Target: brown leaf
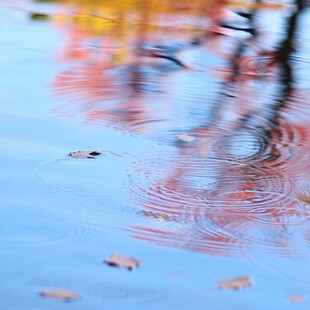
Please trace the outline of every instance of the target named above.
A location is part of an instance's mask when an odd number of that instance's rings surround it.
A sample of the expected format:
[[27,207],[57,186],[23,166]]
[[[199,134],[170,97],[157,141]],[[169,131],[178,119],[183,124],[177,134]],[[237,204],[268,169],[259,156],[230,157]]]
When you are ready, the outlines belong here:
[[159,220],[160,221],[169,221],[170,219],[170,217],[168,215],[163,213],[149,211],[143,210],[139,213],[147,217],[151,217]]
[[57,299],[65,301],[71,301],[79,298],[80,297],[78,294],[68,290],[60,289],[45,289],[40,292],[41,297],[42,296]]
[[302,195],[297,196],[298,199],[304,202],[309,203],[310,203],[310,196]]
[[220,289],[236,290],[248,287],[252,285],[252,281],[250,277],[239,277],[231,279],[227,280],[224,280],[218,281],[218,285]]
[[69,153],[70,156],[77,159],[91,159],[95,158],[95,156],[101,155],[101,152],[97,151],[74,151]]
[[177,138],[182,141],[187,142],[191,142],[195,140],[196,138],[193,136],[192,136],[185,134],[180,134],[182,135],[178,135]]
[[109,257],[104,260],[105,263],[111,266],[123,267],[128,269],[131,270],[133,269],[131,268],[137,267],[140,265],[140,261],[134,258],[130,257],[123,256],[119,254],[115,253],[112,253]]
[[291,295],[287,297],[288,301],[292,303],[298,303],[304,301],[306,298],[306,296],[302,294],[294,294],[296,295]]

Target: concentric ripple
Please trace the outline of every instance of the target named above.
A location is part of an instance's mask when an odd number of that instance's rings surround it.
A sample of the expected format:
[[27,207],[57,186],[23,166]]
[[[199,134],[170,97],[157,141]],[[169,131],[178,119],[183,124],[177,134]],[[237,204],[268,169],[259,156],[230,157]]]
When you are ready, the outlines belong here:
[[241,132],[234,136],[230,136],[222,138],[218,142],[215,146],[215,150],[221,157],[226,158],[244,159],[247,158],[254,157],[261,154],[265,151],[266,146],[266,142],[264,137],[256,135],[255,132]]
[[156,288],[152,287],[148,287],[144,284],[138,284],[132,283],[129,285],[124,285],[116,283],[102,283],[89,287],[89,294],[92,296],[104,301],[107,304],[111,306],[126,307],[130,306],[139,307],[151,305],[162,305],[163,301],[167,307],[176,307],[182,303],[182,299],[178,298],[173,298],[167,290],[163,290]]
[[292,179],[279,169],[255,165],[247,165],[237,162],[214,158],[208,159],[162,154],[158,154],[147,160],[142,161],[132,168],[128,175],[128,188],[131,192],[135,200],[144,210],[141,214],[153,220],[151,227],[143,226],[133,226],[127,230],[133,237],[161,245],[181,247],[193,250],[217,254],[225,252],[234,253],[236,248],[241,252],[251,247],[253,243],[280,250],[284,244],[281,239],[279,233],[284,225],[293,225],[305,222],[309,216],[305,207],[294,195],[295,188]]
[[[42,182],[47,185],[50,190],[59,194],[91,195],[101,196],[108,195],[119,195],[120,187],[116,186],[118,179],[114,179],[117,178],[111,165],[107,165],[102,162],[100,157],[95,160],[91,159],[87,160],[79,160],[68,158],[57,160],[51,160],[43,162],[36,167],[36,177]],[[112,187],[112,180],[115,180]]]
[[268,165],[273,167],[286,165],[289,161],[291,167],[299,163],[301,159],[305,156],[306,151],[305,144],[305,139],[307,135],[303,129],[292,125],[280,119],[277,126],[271,127],[268,132],[268,127],[264,130],[255,129],[254,127],[238,130],[232,135],[222,137],[217,140],[213,147],[215,153],[221,158],[237,161],[243,163],[250,161],[260,163],[264,162]]
[[29,154],[20,152],[10,158],[2,158],[2,173],[0,178],[6,185],[6,189],[1,196],[0,200],[3,205],[24,205],[30,203],[39,194],[39,190],[36,186],[35,181],[33,177],[32,170],[35,164],[33,160]]
[[229,208],[238,201],[241,206],[249,203],[256,206],[262,204],[264,200],[268,201],[268,204],[277,202],[283,199],[282,195],[290,195],[293,188],[293,184],[290,178],[280,171],[270,169],[266,170],[262,167],[248,165],[215,158],[208,159],[204,158],[193,158],[189,156],[180,157],[176,155],[157,154],[146,160],[139,162],[128,171],[128,188],[138,199],[141,205],[153,210],[164,212],[171,214],[204,214],[207,207],[216,204],[226,209],[225,202]]

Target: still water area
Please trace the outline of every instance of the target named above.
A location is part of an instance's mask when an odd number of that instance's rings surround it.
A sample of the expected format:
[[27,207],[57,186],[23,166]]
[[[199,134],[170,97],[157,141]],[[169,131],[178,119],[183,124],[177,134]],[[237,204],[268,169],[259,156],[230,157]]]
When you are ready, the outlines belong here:
[[[125,0],[116,1],[74,0],[52,1],[0,0],[1,43],[0,108],[0,211],[0,310],[100,310],[104,309],[127,310],[206,310],[263,310],[310,309],[310,107],[310,3],[304,0],[289,1]],[[112,252],[139,260],[140,266],[131,270],[109,266],[103,262]],[[80,296],[68,303],[56,296],[40,296],[45,289],[69,290]],[[231,289],[223,287],[218,281],[247,277],[251,284]],[[94,154],[68,153],[77,151],[98,151]]]

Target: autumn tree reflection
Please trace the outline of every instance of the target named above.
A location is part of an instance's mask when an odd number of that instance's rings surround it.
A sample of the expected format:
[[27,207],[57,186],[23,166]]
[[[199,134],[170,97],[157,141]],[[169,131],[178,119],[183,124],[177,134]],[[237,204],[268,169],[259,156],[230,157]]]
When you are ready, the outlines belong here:
[[[260,245],[281,255],[287,254],[291,231],[296,223],[309,216],[309,212],[297,198],[298,190],[296,186],[298,178],[304,168],[304,161],[300,166],[298,162],[307,152],[306,144],[310,138],[305,127],[289,123],[285,118],[285,110],[291,102],[291,94],[294,89],[294,79],[290,62],[292,54],[298,19],[305,7],[297,0],[295,10],[287,19],[287,36],[279,44],[273,55],[265,58],[265,52],[257,47],[260,57],[253,60],[263,62],[251,68],[243,66],[242,56],[247,54],[246,49],[253,45],[259,33],[255,26],[255,18],[256,8],[247,14],[242,14],[248,21],[248,27],[239,28],[235,26],[221,25],[227,28],[250,33],[246,39],[237,41],[234,55],[229,58],[230,68],[223,82],[223,86],[213,110],[212,115],[205,125],[193,128],[188,134],[198,137],[194,148],[178,142],[179,155],[173,159],[173,165],[161,174],[168,177],[158,179],[155,184],[141,189],[150,196],[142,205],[143,215],[155,220],[166,223],[166,229],[143,226],[133,226],[129,231],[133,237],[161,245],[177,247],[218,255],[241,255],[255,245]],[[253,94],[247,95],[248,102],[245,106],[235,107],[230,116],[234,121],[224,119],[225,111],[238,100],[240,105],[240,92],[246,84],[249,88],[249,81],[258,80],[270,72],[271,63],[279,72],[272,77],[272,83],[278,86],[272,97],[264,107],[257,105],[257,101]],[[206,153],[207,147],[215,137],[218,142]],[[230,128],[230,132],[224,133],[223,128]]]
[[[181,49],[191,47],[193,43],[187,43],[200,26],[195,25],[202,22],[201,16],[198,23],[195,19],[203,3],[199,1],[195,4],[185,1],[174,2],[164,1],[157,3],[153,1],[127,0],[116,3],[107,1],[100,3],[93,1],[66,1],[66,5],[61,6],[62,10],[56,20],[56,25],[63,34],[65,42],[59,54],[59,60],[70,63],[69,67],[64,70],[57,75],[53,84],[54,94],[70,102],[55,108],[56,112],[71,115],[82,115],[86,120],[102,122],[108,125],[123,127],[134,122],[145,119],[145,115],[148,111],[143,94],[158,91],[154,85],[161,74],[167,70],[184,69],[188,67],[174,55]],[[166,44],[171,39],[186,42],[177,46]]]
[[[108,1],[100,5],[94,1],[81,1],[77,4],[68,0],[58,18],[57,26],[67,39],[58,56],[68,67],[55,77],[53,88],[56,95],[67,100],[65,104],[54,109],[58,112],[81,115],[86,120],[120,128],[128,128],[135,133],[144,134],[145,128],[138,130],[132,125],[142,122],[149,124],[156,109],[149,104],[150,97],[163,101],[167,110],[157,111],[163,119],[169,119],[166,133],[180,133],[192,139],[182,141],[177,134],[168,142],[173,146],[173,154],[156,154],[137,162],[127,171],[129,178],[128,190],[132,193],[135,205],[139,206],[139,215],[149,219],[148,225],[136,225],[127,229],[131,236],[161,245],[177,247],[218,255],[239,254],[249,251],[256,243],[285,255],[289,241],[291,227],[309,215],[302,202],[296,198],[299,190],[296,181],[303,167],[299,159],[305,156],[306,145],[310,140],[308,128],[288,119],[286,113],[299,91],[294,86],[294,74],[290,63],[299,19],[305,6],[301,0],[297,0],[293,7],[278,6],[272,7],[260,0],[250,3],[222,1],[159,1],[122,1],[117,4]],[[267,10],[286,10],[282,20],[286,23],[285,35],[271,48],[262,43],[259,14]],[[176,107],[183,109],[170,88],[174,87],[171,78],[176,72],[180,74],[173,81],[195,77],[189,93],[184,92],[185,102],[189,108],[185,111],[184,124],[180,114],[170,112]],[[196,84],[202,76],[196,72],[201,72],[214,88],[207,92],[200,104],[202,112],[194,105],[197,94]],[[209,63],[202,68],[196,65],[203,57],[220,59],[225,65],[221,67]]]

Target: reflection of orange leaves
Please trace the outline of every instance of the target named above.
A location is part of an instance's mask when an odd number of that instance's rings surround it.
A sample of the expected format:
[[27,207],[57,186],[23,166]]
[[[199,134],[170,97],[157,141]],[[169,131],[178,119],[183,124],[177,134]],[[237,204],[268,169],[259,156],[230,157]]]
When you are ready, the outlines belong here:
[[[132,236],[138,239],[165,246],[185,248],[191,250],[217,255],[235,255],[234,250],[235,244],[240,248],[249,249],[256,241],[258,230],[262,235],[275,236],[272,241],[266,241],[266,245],[276,248],[285,248],[288,240],[280,236],[281,227],[304,216],[303,210],[296,200],[290,196],[286,197],[287,192],[277,186],[278,182],[287,182],[286,178],[280,181],[281,175],[275,168],[267,171],[262,167],[253,170],[242,165],[233,169],[220,165],[218,173],[211,172],[210,177],[216,176],[217,180],[214,186],[207,180],[203,190],[196,188],[195,181],[202,185],[203,171],[196,169],[198,165],[191,165],[187,160],[188,153],[185,158],[179,156],[179,163],[175,161],[170,173],[165,172],[163,177],[155,181],[152,186],[140,189],[144,198],[142,202],[137,202],[143,210],[139,213],[152,219],[164,218],[166,223],[175,230],[156,229],[152,227],[134,226],[129,230]],[[275,182],[275,189],[270,186]],[[269,177],[272,181],[267,181]]]
[[107,118],[108,119],[110,115],[112,116],[115,114],[112,112],[107,111],[103,109],[97,108],[92,108],[94,109],[90,109],[84,113],[84,116],[85,120],[90,121],[99,121],[99,120]]
[[[71,38],[75,33],[79,33],[79,40],[92,37],[100,38],[109,36],[112,37],[116,44],[122,47],[126,46],[130,42],[141,39],[141,35],[156,35],[159,30],[163,27],[168,31],[172,27],[190,28],[190,26],[185,24],[181,25],[180,20],[184,19],[184,13],[176,10],[170,5],[164,1],[159,2],[151,1],[143,2],[135,1],[125,1],[121,3],[107,2],[94,3],[91,5],[78,3],[73,5],[75,9],[73,14],[65,11],[64,13],[59,15],[56,21],[60,29],[72,31]],[[191,2],[191,11],[186,12],[187,16],[196,16],[198,12]],[[168,20],[169,28],[166,24]]]
[[[147,119],[149,111],[148,107],[140,97],[138,89],[143,82],[143,78],[136,70],[135,66],[128,67],[116,76],[114,70],[113,72],[106,67],[99,66],[95,64],[85,64],[83,65],[75,66],[70,69],[65,70],[57,75],[53,83],[54,94],[65,99],[67,98],[71,101],[52,110],[55,112],[65,114],[82,114],[85,120],[90,121],[101,122],[107,125],[116,126],[120,128],[125,127],[129,124],[138,122]],[[131,83],[123,84],[121,94],[119,88],[120,82],[116,78],[122,79],[128,74],[128,80],[132,79]]]
[[230,195],[230,199],[239,200],[237,199],[244,200],[248,200],[246,199],[251,200],[249,199],[253,198],[254,194],[252,192],[248,192],[244,191],[245,192],[240,192],[234,193]]
[[[79,103],[79,111],[86,120],[111,124],[120,128],[133,125],[150,118],[146,100],[140,100],[140,89],[144,82],[143,76],[138,69],[142,61],[140,57],[163,57],[154,50],[145,48],[149,38],[155,40],[164,32],[166,37],[175,39],[179,28],[182,39],[187,38],[186,30],[203,30],[178,22],[164,25],[163,20],[197,17],[198,24],[207,18],[211,24],[207,30],[211,33],[222,33],[229,30],[219,27],[226,18],[225,1],[202,3],[211,5],[198,12],[189,1],[180,1],[174,7],[165,5],[171,1],[163,1],[157,6],[154,1],[145,3],[128,0],[120,4],[110,1],[100,4],[94,2],[89,6],[78,7],[75,13],[60,25],[68,39],[63,49],[61,58],[66,61],[79,61],[79,65],[74,66],[58,75],[53,84],[55,94]],[[171,169],[159,181],[141,190],[147,199],[139,203],[143,210],[140,214],[165,224],[181,228],[183,232],[171,230],[157,229],[141,226],[134,226],[130,231],[135,238],[163,245],[180,247],[215,255],[227,254],[236,244],[249,246],[253,243],[243,230],[238,229],[242,225],[247,225],[248,229],[262,230],[264,218],[268,218],[269,222],[281,224],[282,218],[301,215],[294,200],[285,201],[285,206],[279,205],[278,197],[287,193],[276,193],[274,201],[267,201],[272,194],[263,192],[259,183],[259,175],[248,178],[242,176],[245,170],[239,169],[233,178],[225,178],[227,173],[223,167],[213,177],[215,186],[208,189],[208,184],[203,184],[201,171],[181,161],[172,163]],[[272,53],[257,57],[254,47],[250,56],[225,54],[233,68],[223,72],[223,81],[236,83],[238,90],[253,90],[244,82],[263,76],[267,76],[276,66],[276,55]],[[183,140],[188,142],[197,136],[196,158],[198,149],[205,159],[212,151],[212,139],[223,137],[222,124],[194,129]],[[218,55],[223,36],[211,36],[206,46]],[[235,110],[236,119],[242,115],[246,115],[252,108],[250,103],[243,104],[242,98]],[[275,129],[270,140],[274,142],[278,139],[281,146],[282,129],[279,125],[279,135]],[[112,71],[119,76],[111,74],[111,67],[118,67],[125,63],[127,77],[122,75],[125,71]],[[309,142],[308,134],[295,126],[304,141]],[[183,145],[178,150],[185,155],[193,155]],[[85,49],[85,44],[95,40],[95,48]],[[154,170],[144,172],[150,180],[154,176]],[[217,228],[207,231],[209,222]],[[246,3],[234,2],[235,5],[253,6]],[[252,99],[252,94],[247,94],[242,97]],[[202,187],[196,188],[198,177]],[[205,226],[198,226],[204,221],[209,221]],[[260,169],[268,170],[268,163]],[[177,10],[179,14],[169,14]],[[125,85],[124,80],[131,82]],[[275,177],[268,172],[268,176]],[[180,219],[184,220],[184,226]],[[275,242],[280,243],[279,238]]]
[[112,81],[112,77],[107,74],[106,71],[101,68],[94,65],[85,65],[83,66],[75,67],[69,70],[64,70],[61,74],[57,75],[54,81],[53,86],[55,94],[59,96],[64,96],[68,95],[72,100],[77,100],[84,103],[89,103],[96,102],[100,101],[104,99],[115,91],[115,87]]
[[229,199],[236,200],[249,200],[254,197],[253,189],[255,189],[255,183],[248,182],[246,183],[241,185],[237,191],[229,196]]
[[[256,222],[255,218],[250,219],[249,214],[243,216],[248,212],[239,210],[236,214],[231,213],[228,207],[224,207],[222,211],[206,213],[204,216],[185,216],[182,220],[182,215],[176,216],[170,216],[166,215],[165,219],[169,217],[169,226],[173,229],[160,229],[152,227],[134,225],[127,229],[132,237],[144,241],[163,246],[182,248],[189,250],[215,255],[230,255],[237,256],[247,254],[249,249],[257,242],[262,242],[267,246],[276,249],[282,249],[280,255],[288,255],[286,249],[288,241],[286,237],[281,237],[282,225],[270,225],[270,223]],[[261,230],[264,235],[273,236],[277,237],[271,241],[260,239],[257,234],[257,230]],[[284,210],[282,215],[275,212],[273,215],[270,210],[265,210],[266,214],[275,218],[287,215]],[[146,211],[145,216],[157,219],[156,212],[152,212]]]
[[285,4],[277,3],[260,2],[259,3],[243,1],[233,0],[229,0],[227,1],[228,5],[229,5],[235,8],[249,9],[254,10],[252,9],[269,10],[279,10],[284,8],[285,6]]
[[[146,227],[147,226],[133,226],[127,230],[133,238],[162,246],[181,248],[186,248],[184,249],[215,255],[227,255],[233,247],[237,244],[241,247],[242,245],[247,243],[247,241],[238,239],[227,234],[213,232],[212,234],[206,231],[205,234],[196,232],[193,236],[189,231],[180,232],[173,230],[164,230]],[[236,255],[242,255],[240,249]]]
[[[165,236],[171,236],[172,233],[174,237],[181,237],[184,235],[183,234],[178,232],[172,231],[168,231],[150,228],[151,227],[139,226],[137,225],[132,227],[133,231],[129,230],[132,234],[134,238],[141,240],[147,241],[151,241],[154,240],[154,236],[159,237],[165,239]],[[137,234],[134,232],[138,232]],[[143,232],[143,234],[140,233]]]
[[65,42],[60,51],[58,56],[58,60],[67,62],[68,61],[72,61],[84,59],[86,58],[88,54],[83,45],[84,44],[83,40],[80,39],[84,37],[83,31],[72,25],[73,26],[63,28],[59,28],[62,33],[63,31],[63,37],[65,38]]
[[[125,127],[129,124],[133,124],[145,118],[145,115],[143,114],[143,110],[139,111],[138,108],[138,104],[135,109],[127,108],[122,108],[121,104],[119,107],[112,110],[107,109],[103,106],[99,108],[95,108],[84,111],[84,119],[88,121],[102,122],[108,125],[115,126],[119,128]],[[135,131],[137,130],[132,130]]]

